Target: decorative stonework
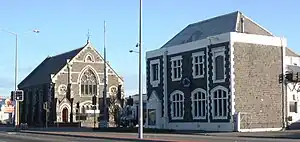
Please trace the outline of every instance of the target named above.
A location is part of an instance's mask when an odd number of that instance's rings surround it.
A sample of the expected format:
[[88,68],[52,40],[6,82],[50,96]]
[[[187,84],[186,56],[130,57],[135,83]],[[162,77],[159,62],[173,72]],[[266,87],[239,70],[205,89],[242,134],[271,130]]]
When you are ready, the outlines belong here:
[[58,92],[59,90],[59,95],[64,95],[65,96],[67,92],[67,86],[65,84],[61,84],[59,87]]

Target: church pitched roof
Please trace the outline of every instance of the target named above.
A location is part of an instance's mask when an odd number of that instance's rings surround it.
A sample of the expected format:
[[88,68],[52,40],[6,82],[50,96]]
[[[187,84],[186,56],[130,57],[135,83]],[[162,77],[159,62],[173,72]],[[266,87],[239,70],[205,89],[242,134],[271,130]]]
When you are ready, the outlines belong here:
[[160,48],[164,48],[182,44],[189,42],[192,42],[198,40],[204,39],[210,36],[212,36],[224,33],[231,32],[241,32],[242,28],[241,27],[241,21],[244,20],[244,33],[257,34],[262,35],[273,36],[272,34],[261,26],[259,25],[239,11],[236,11],[231,13],[219,16],[198,22],[196,23],[190,24]]
[[18,88],[25,88],[25,87],[37,85],[51,82],[51,74],[57,74],[64,66],[67,62],[67,59],[71,59],[70,60],[76,56],[86,45],[85,46],[57,55],[56,56],[48,57],[41,62],[25,79],[18,84]]

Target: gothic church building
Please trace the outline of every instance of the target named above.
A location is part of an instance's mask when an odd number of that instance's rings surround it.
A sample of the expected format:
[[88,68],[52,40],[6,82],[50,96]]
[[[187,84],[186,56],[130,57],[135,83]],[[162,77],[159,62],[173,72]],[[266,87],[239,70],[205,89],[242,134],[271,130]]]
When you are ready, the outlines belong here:
[[[52,57],[48,57],[33,70],[18,86],[19,89],[24,91],[24,100],[20,106],[20,123],[26,123],[30,126],[41,126],[45,125],[46,119],[46,112],[43,107],[43,105],[46,101],[49,104],[48,123],[53,125],[55,122],[62,123],[70,123],[81,122],[81,125],[85,125],[92,126],[94,122],[94,111],[98,118],[103,112],[103,100],[104,78],[104,59],[89,41],[83,47],[64,53]],[[107,91],[108,101],[110,95],[116,95],[116,90],[121,89],[121,96],[124,97],[124,91],[122,86],[124,81],[107,62],[106,66],[107,84]],[[96,111],[93,110],[92,99],[95,94],[97,97],[97,102]],[[80,116],[85,116],[83,120]]]

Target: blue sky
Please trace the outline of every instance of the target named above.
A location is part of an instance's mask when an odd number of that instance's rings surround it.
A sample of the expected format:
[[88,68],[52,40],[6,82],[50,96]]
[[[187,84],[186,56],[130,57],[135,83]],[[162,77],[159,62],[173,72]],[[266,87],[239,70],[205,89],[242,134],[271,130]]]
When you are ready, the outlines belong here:
[[[64,52],[80,47],[86,43],[86,35],[89,28],[91,36],[91,41],[100,53],[103,53],[103,21],[106,20],[107,24],[107,58],[113,67],[119,74],[125,78],[125,88],[127,93],[131,94],[137,92],[138,78],[138,55],[127,51],[134,49],[138,39],[138,24],[139,0],[133,0],[124,1],[120,0],[53,0],[49,1],[31,0],[0,0],[0,28],[7,29],[21,34],[36,28],[40,30],[41,34],[28,33],[19,37],[19,82],[27,75],[46,57]],[[270,31],[277,36],[285,36],[288,40],[288,46],[298,52],[300,51],[297,44],[300,21],[299,19],[300,9],[298,8],[299,2],[295,0],[250,0],[246,1],[234,0],[213,0],[209,1],[199,0],[144,0],[143,5],[143,51],[146,51],[158,48],[186,26],[191,23],[196,22],[219,15],[233,12],[239,10]],[[14,83],[14,50],[15,44],[13,36],[0,31],[0,46],[1,50],[0,63],[0,96],[6,96],[13,89]],[[143,65],[143,77],[145,77],[145,65]],[[145,52],[143,52],[143,60],[145,56]]]

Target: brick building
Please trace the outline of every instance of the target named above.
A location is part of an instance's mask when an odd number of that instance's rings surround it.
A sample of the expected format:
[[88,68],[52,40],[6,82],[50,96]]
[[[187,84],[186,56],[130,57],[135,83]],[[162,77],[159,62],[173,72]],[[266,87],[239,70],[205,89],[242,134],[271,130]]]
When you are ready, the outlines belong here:
[[[180,32],[159,49],[146,52],[147,64],[147,88],[148,102],[147,106],[148,112],[147,127],[163,129],[222,131],[255,131],[280,130],[284,125],[283,116],[290,115],[284,112],[285,108],[288,112],[287,105],[283,106],[282,86],[278,81],[278,75],[282,73],[282,54],[286,55],[285,59],[290,58],[297,58],[300,62],[299,55],[288,48],[286,39],[277,37],[267,30],[237,10],[236,12],[223,15],[189,25]],[[283,54],[282,49],[286,49]]]
[[[86,126],[93,126],[93,115],[96,111],[96,117],[99,117],[103,112],[103,96],[104,80],[103,82],[104,74],[104,59],[89,41],[83,46],[83,47],[51,57],[48,57],[31,72],[18,86],[19,89],[24,91],[24,101],[20,104],[21,118],[20,123],[27,123],[30,125],[37,125],[42,126],[45,124],[46,114],[43,105],[47,101],[50,110],[48,118],[50,124],[56,122],[67,123],[80,122]],[[111,95],[116,95],[116,92],[119,88],[122,93],[122,97],[124,98],[124,94],[123,87],[118,88],[123,85],[123,81],[122,77],[118,75],[112,67],[107,63],[107,78],[108,98]],[[92,98],[95,94],[97,98],[97,106],[95,112],[93,109],[92,102]],[[77,109],[77,104],[79,104],[79,109]],[[75,117],[77,116],[84,116],[82,117]]]

